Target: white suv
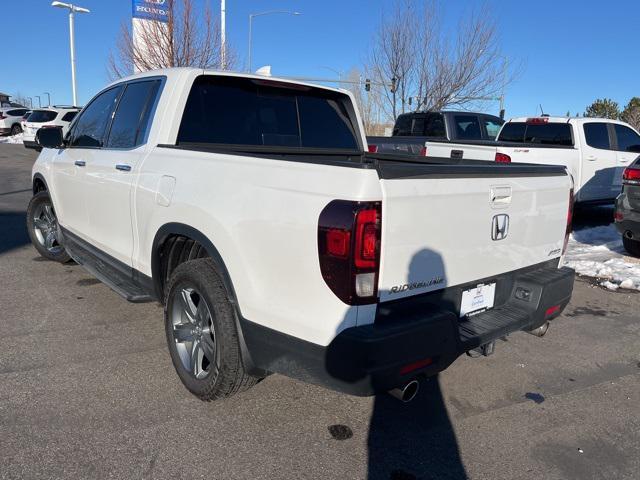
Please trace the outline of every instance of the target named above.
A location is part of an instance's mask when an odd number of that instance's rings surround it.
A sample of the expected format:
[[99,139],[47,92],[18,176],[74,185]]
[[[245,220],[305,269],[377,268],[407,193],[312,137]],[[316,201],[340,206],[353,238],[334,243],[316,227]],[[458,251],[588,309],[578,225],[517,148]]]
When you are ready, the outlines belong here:
[[23,141],[25,148],[41,149],[35,141],[36,132],[41,128],[48,128],[61,127],[63,135],[66,135],[70,124],[80,110],[78,107],[58,106],[54,106],[45,108],[33,110],[31,114],[23,123],[24,134]]
[[0,110],[0,134],[5,135],[5,134],[16,135],[22,132],[21,122],[23,115],[29,110],[24,107],[2,107]]

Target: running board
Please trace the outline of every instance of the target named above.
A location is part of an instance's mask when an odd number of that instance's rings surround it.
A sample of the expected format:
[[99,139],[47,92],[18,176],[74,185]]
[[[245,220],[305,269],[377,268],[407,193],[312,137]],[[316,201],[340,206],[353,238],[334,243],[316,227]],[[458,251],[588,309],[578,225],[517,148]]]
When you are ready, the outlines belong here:
[[63,229],[63,245],[71,258],[99,280],[128,301],[134,303],[142,303],[151,302],[155,300],[134,278],[135,271],[117,260],[87,244],[80,238],[68,231]]

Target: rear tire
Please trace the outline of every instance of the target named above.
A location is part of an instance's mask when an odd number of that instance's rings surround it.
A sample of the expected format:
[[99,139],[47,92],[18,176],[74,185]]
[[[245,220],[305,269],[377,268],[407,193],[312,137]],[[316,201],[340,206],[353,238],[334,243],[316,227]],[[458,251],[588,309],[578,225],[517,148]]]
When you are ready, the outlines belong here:
[[10,133],[11,136],[14,136],[19,134],[23,132],[23,131],[20,125],[16,124],[12,126]]
[[202,258],[180,264],[171,275],[166,291],[164,312],[165,322],[165,331],[171,358],[179,378],[188,390],[203,401],[210,401],[228,397],[252,387],[260,379],[246,373],[242,360],[238,332],[236,327],[234,307],[229,300],[222,280],[211,258]]
[[62,237],[56,214],[50,197],[48,191],[42,191],[35,194],[30,201],[27,211],[27,225],[29,236],[34,247],[42,257],[54,261],[65,263],[71,260],[62,243]]
[[623,245],[625,249],[631,256],[640,257],[640,241],[634,240],[623,236]]

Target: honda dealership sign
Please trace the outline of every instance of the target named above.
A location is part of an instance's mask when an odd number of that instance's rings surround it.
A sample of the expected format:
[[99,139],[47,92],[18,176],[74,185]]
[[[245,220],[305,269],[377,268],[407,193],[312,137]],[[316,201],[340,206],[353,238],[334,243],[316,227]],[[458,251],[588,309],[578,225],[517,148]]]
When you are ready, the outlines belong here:
[[166,35],[157,35],[159,29],[163,31],[168,28],[168,24],[170,12],[170,3],[174,0],[132,0],[132,15],[133,47],[136,53],[135,57],[134,72],[137,73],[152,68],[159,68],[165,65],[154,65],[140,59],[149,59],[157,57],[151,54],[151,50],[161,47],[156,44],[158,38],[164,38]]
[[132,4],[133,10],[132,14],[134,19],[142,19],[159,21],[167,23],[169,12],[167,3],[172,0],[132,0]]

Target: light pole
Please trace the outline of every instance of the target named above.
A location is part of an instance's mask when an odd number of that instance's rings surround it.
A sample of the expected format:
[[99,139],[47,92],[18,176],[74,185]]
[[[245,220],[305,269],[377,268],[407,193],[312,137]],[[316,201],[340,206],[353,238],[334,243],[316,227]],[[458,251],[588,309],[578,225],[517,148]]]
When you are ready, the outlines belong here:
[[342,81],[343,72],[341,71],[328,66],[321,66],[319,67],[333,72],[337,74],[338,76],[339,81],[337,82],[341,85]]
[[248,61],[249,67],[248,69],[250,73],[252,69],[252,23],[254,17],[262,16],[274,14],[287,14],[297,16],[302,14],[299,12],[295,12],[283,10],[272,10],[274,11],[269,11],[252,14],[249,15],[249,36]]
[[61,8],[69,9],[69,20],[70,42],[71,67],[72,79],[72,87],[73,105],[75,106],[78,104],[77,99],[76,76],[75,44],[74,37],[74,17],[75,13],[91,13],[88,9],[71,4],[65,3],[58,1],[53,1],[50,6]]
[[38,99],[38,107],[41,108],[41,100],[40,96],[33,96]]
[[221,0],[221,14],[220,12],[221,21],[221,69],[224,70],[226,69],[226,0]]
[[500,102],[500,115],[502,119],[504,116],[505,92],[506,81],[506,77],[508,61],[508,57],[502,55],[498,56],[503,59],[502,83],[501,89]]
[[43,94],[47,95],[48,99],[48,101],[47,106],[51,106],[51,100],[50,93],[48,92],[43,92]]

